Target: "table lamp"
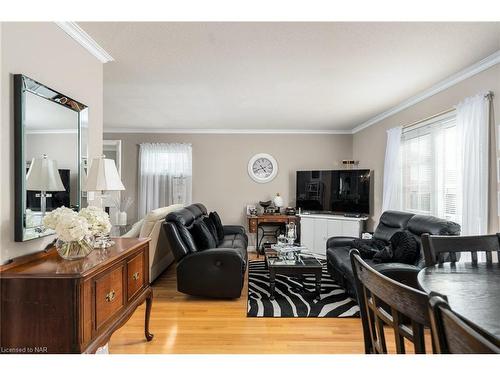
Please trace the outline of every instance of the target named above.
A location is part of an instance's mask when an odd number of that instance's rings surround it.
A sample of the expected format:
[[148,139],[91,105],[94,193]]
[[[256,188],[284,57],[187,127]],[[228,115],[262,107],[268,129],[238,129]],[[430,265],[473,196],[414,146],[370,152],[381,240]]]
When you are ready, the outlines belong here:
[[86,191],[100,191],[101,193],[105,191],[120,191],[125,190],[125,188],[118,173],[114,160],[110,159],[106,159],[104,155],[93,159],[86,178]]
[[[86,184],[85,191],[100,191],[101,207],[103,206],[104,191],[119,191],[126,190],[121,180],[115,164],[114,160],[110,159],[106,159],[104,155],[93,159],[86,178]],[[113,244],[109,239],[104,239],[100,247],[107,247]]]
[[46,197],[52,197],[52,194],[48,192],[66,191],[58,171],[57,161],[48,158],[47,154],[43,154],[40,158],[33,158],[29,169],[26,176],[26,190],[31,191],[40,191],[40,193],[35,195],[41,199],[40,208],[42,220],[46,213]]

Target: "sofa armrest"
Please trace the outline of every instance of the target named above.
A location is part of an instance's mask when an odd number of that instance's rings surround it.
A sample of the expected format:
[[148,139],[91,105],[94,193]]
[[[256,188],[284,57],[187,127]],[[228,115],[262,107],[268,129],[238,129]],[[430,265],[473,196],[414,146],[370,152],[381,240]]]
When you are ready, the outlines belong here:
[[400,263],[382,263],[374,265],[374,269],[386,276],[394,280],[406,285],[414,288],[420,290],[417,279],[417,276],[421,268],[417,267],[417,266]]
[[332,237],[327,240],[326,246],[327,250],[329,248],[352,246],[353,241],[360,238],[354,237],[342,237],[338,236],[340,237]]
[[239,234],[245,235],[245,229],[243,226],[239,225],[223,225],[224,235]]
[[140,236],[140,232],[143,225],[144,220],[142,219],[135,223],[134,223],[129,231],[121,236],[121,237],[126,238],[137,238]]

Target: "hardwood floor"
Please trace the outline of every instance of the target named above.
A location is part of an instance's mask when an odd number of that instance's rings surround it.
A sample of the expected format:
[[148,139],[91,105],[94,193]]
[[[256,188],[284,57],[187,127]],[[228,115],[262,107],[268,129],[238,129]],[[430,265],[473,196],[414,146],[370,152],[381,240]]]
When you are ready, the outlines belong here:
[[[153,283],[154,296],[150,326],[150,330],[155,336],[151,342],[146,342],[144,335],[144,306],[140,307],[126,324],[112,336],[109,346],[110,353],[137,354],[149,353],[178,354],[184,353],[197,354],[333,354],[364,353],[363,338],[360,319],[354,318],[247,318],[247,289],[246,284],[240,299],[227,301],[213,300],[189,297],[176,291],[175,266],[171,267]],[[250,258],[254,258],[256,254],[251,254]]]

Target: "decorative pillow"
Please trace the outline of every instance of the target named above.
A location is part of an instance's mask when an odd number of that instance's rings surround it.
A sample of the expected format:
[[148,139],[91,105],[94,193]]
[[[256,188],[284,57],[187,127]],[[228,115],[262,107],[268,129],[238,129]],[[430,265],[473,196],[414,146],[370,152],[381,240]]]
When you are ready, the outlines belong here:
[[392,261],[401,263],[410,264],[415,264],[416,261],[419,254],[419,247],[418,243],[414,237],[409,233],[405,231],[397,231],[390,239],[392,251]]
[[210,232],[217,243],[218,241],[218,237],[217,230],[213,221],[209,216],[204,216],[203,219],[203,221],[210,231]]
[[361,239],[355,239],[353,242],[353,247],[359,251],[360,255],[364,259],[372,259],[379,251],[384,249],[387,245],[385,241],[374,239],[367,240]]
[[216,229],[217,235],[216,240],[217,238],[217,243],[221,243],[223,241],[224,237],[224,231],[222,222],[220,218],[220,217],[216,211],[212,212],[210,212],[209,217],[212,221],[214,224]]
[[206,224],[202,220],[198,220],[193,223],[190,232],[192,235],[198,251],[217,247],[217,243]]

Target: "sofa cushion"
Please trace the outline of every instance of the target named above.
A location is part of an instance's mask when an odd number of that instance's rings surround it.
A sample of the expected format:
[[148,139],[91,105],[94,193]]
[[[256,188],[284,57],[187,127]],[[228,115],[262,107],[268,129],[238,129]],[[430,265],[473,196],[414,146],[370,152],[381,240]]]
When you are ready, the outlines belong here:
[[181,226],[190,227],[194,221],[195,220],[195,216],[194,215],[191,211],[186,208],[183,208],[176,211],[172,212],[170,212],[166,217],[166,221],[172,222],[176,224],[177,226]]
[[389,242],[391,237],[398,231],[406,229],[409,221],[415,214],[405,212],[395,211],[386,211],[380,216],[380,221],[374,233],[373,237],[376,239],[383,240]]
[[210,231],[210,232],[217,243],[219,242],[218,240],[218,236],[216,228],[214,223],[212,219],[208,216],[204,216],[203,219],[203,221]]
[[216,241],[209,229],[203,220],[196,220],[193,224],[190,230],[191,235],[192,235],[196,245],[198,251],[216,247],[217,245]]
[[191,211],[191,212],[196,219],[207,215],[207,212],[206,208],[203,204],[199,203],[196,203],[185,207],[187,210]]
[[431,216],[419,215],[414,215],[408,222],[408,229],[411,233],[420,237],[422,234],[427,233],[433,235],[460,235],[461,228],[459,224],[449,221]]
[[142,219],[132,225],[132,227],[128,232],[121,236],[121,237],[128,238],[139,238],[140,236],[141,229],[143,225],[144,221],[144,219]]
[[217,232],[217,241],[219,245],[224,239],[224,230],[222,222],[220,218],[220,217],[216,211],[214,211],[209,214],[210,219],[213,221]]
[[166,216],[170,213],[178,210],[183,208],[183,205],[179,204],[174,204],[176,205],[171,205],[166,207],[162,207],[151,211],[144,217],[142,226],[138,237],[149,237],[156,223],[161,220],[164,220]]

